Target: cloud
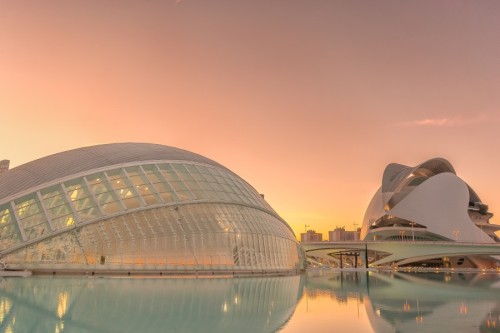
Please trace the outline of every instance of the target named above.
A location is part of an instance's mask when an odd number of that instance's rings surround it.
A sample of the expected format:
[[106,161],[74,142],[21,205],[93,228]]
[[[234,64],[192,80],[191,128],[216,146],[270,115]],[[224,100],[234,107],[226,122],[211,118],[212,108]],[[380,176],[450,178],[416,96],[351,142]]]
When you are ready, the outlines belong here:
[[427,118],[410,121],[406,122],[398,123],[398,126],[424,127],[456,127],[463,126],[471,124],[484,122],[489,119],[484,114],[468,118],[460,117],[462,116],[450,117],[445,117]]

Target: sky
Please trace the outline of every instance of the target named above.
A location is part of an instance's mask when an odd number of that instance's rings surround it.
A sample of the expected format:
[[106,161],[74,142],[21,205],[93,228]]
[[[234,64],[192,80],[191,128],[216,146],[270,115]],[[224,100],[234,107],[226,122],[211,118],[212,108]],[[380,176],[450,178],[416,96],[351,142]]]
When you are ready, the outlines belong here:
[[11,167],[57,152],[90,145],[118,142],[151,142],[191,150],[223,164],[254,186],[292,227],[297,236],[307,227],[326,234],[337,226],[349,229],[360,226],[368,203],[380,184],[385,166],[392,162],[413,166],[434,157],[445,157],[494,213],[500,214],[500,151],[500,1],[460,1],[376,1],[262,0],[246,1],[222,0],[72,1],[0,1],[0,159],[11,159]]

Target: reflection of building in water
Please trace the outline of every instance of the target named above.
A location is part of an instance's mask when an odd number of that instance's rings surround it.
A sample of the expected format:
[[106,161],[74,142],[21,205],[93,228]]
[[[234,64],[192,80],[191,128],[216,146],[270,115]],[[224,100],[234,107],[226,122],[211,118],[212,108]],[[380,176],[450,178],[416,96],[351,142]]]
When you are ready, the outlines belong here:
[[482,321],[479,328],[480,332],[500,332],[500,303],[498,303],[494,309],[490,310],[490,311],[485,317]]
[[407,273],[389,272],[385,273],[363,272],[350,272],[328,273],[319,272],[314,274],[309,273],[307,286],[308,290],[314,290],[319,293],[329,290],[341,298],[350,297],[357,295],[365,306],[366,313],[375,332],[413,332],[434,331],[438,330],[442,332],[477,332],[480,326],[479,332],[499,332],[498,322],[500,311],[500,290],[496,287],[499,281],[498,275],[494,274],[460,273]]
[[270,332],[276,331],[289,320],[302,293],[304,280],[300,275],[281,277],[247,278],[175,279],[146,279],[42,278],[2,279],[0,293],[0,325],[5,328],[10,325],[12,332],[110,332]]
[[12,269],[25,269],[50,272],[61,270],[114,272],[203,271],[225,272],[238,271],[295,271],[303,268],[301,249],[290,226],[278,215],[254,188],[230,170],[207,158],[181,149],[154,144],[122,143],[80,148],[45,157],[11,169],[0,176],[0,260]]

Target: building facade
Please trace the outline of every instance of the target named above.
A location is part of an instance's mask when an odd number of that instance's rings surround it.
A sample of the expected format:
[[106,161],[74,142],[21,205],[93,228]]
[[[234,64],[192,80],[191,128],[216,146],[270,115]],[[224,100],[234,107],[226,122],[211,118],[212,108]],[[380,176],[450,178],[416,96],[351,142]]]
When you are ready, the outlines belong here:
[[180,149],[155,144],[123,143],[81,148],[45,157],[14,168],[0,176],[0,261],[6,268],[39,271],[169,271],[287,271],[301,269],[304,264],[300,247],[290,227],[269,205],[255,189],[237,175],[221,165],[205,157]]
[[448,240],[474,242],[492,243],[499,240],[495,232],[500,230],[500,226],[493,224],[489,221],[493,214],[488,211],[488,206],[483,203],[473,189],[457,176],[451,164],[444,159],[436,158],[423,163],[415,167],[409,167],[398,164],[389,164],[383,174],[382,185],[374,196],[366,212],[362,227],[361,238],[371,240],[399,240],[403,239],[420,240]]
[[307,230],[306,233],[301,233],[301,241],[302,243],[313,242],[321,242],[322,240],[322,234],[320,233],[315,232],[315,230]]
[[336,227],[333,231],[329,231],[329,241],[332,242],[352,241],[356,241],[359,240],[359,236],[361,229],[359,228],[355,231],[346,231],[344,227]]
[[[370,241],[376,241],[417,242],[421,241],[444,242],[465,242],[471,244],[495,244],[500,241],[497,234],[500,230],[500,226],[489,222],[493,215],[471,187],[456,175],[454,168],[447,160],[440,158],[435,158],[413,167],[393,163],[388,165],[383,174],[381,187],[377,190],[366,211],[361,232],[361,238]],[[465,255],[455,255],[427,256],[422,255],[418,258],[406,258],[403,262],[407,264],[415,264],[424,259],[436,266],[455,267],[496,267],[497,259],[487,255]]]

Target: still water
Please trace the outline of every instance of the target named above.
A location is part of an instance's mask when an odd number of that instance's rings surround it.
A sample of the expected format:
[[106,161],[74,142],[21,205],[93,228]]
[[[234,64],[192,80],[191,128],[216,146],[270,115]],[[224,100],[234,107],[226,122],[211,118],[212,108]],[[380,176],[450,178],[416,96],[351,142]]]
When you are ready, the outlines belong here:
[[468,273],[337,272],[327,271],[311,271],[304,275],[280,277],[226,278],[141,278],[53,277],[0,278],[0,332],[6,332],[223,332],[450,332],[500,332],[500,274]]

